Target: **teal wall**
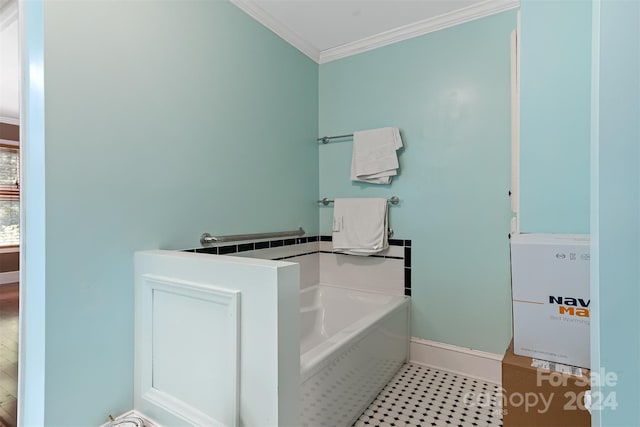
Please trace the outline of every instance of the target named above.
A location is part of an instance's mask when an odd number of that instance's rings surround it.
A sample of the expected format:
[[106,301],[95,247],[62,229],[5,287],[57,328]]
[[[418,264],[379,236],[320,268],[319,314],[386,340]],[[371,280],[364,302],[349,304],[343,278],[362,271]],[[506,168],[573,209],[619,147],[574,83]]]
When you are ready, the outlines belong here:
[[[594,158],[592,172],[592,228],[595,266],[592,270],[592,301],[598,302],[592,312],[592,370],[617,374],[617,381],[595,388],[603,395],[603,411],[594,413],[593,426],[640,426],[638,406],[640,399],[640,334],[640,315],[638,309],[640,305],[640,143],[640,3],[634,0],[624,1],[598,1],[594,1],[594,83],[592,153]],[[616,408],[606,403],[617,403]]]
[[[27,221],[27,231],[40,246],[44,241],[46,309],[45,353],[24,368],[30,373],[44,360],[44,425],[98,425],[133,406],[133,251],[155,248],[181,248],[198,246],[200,233],[231,234],[287,230],[302,226],[311,234],[317,233],[318,149],[316,145],[318,108],[318,65],[226,1],[106,2],[44,2],[45,163],[46,187],[44,205],[46,233]],[[36,426],[42,400],[23,402]],[[26,381],[26,389],[36,394],[42,383]],[[27,308],[37,297],[27,294]],[[28,265],[30,275],[38,265]],[[26,339],[36,333],[26,330]]]
[[[304,227],[310,233],[330,233],[331,208],[317,209],[316,197],[401,197],[401,204],[391,208],[391,223],[399,238],[413,239],[413,336],[502,354],[511,335],[508,239],[510,155],[509,35],[515,27],[515,12],[507,12],[319,66],[226,2],[47,2],[22,5],[27,36],[25,118],[25,211],[22,340],[25,357],[21,371],[24,426],[68,425],[71,410],[78,425],[100,425],[108,415],[131,409],[133,374],[133,298],[132,253],[142,249],[194,247],[201,232],[232,234]],[[638,399],[638,335],[638,221],[639,206],[638,99],[624,96],[638,88],[638,48],[640,12],[634,1],[596,3],[598,49],[593,49],[598,78],[591,75],[591,2],[522,1],[521,229],[530,232],[589,232],[589,220],[594,238],[595,270],[592,354],[598,365],[619,374],[616,390],[621,407],[594,417],[594,425],[638,425],[634,404]],[[384,126],[400,126],[404,139],[400,174],[389,187],[350,183],[351,140],[317,147],[315,137]],[[592,148],[592,218],[589,214],[589,125],[594,126]],[[589,121],[592,77],[600,95],[594,106],[596,122]],[[613,256],[621,246],[628,251],[624,258]],[[632,338],[620,324],[632,325]],[[43,68],[46,105],[42,99]]]
[[[508,193],[510,182],[510,34],[516,27],[516,11],[510,11],[412,39],[320,66],[320,135],[340,135],[362,129],[396,126],[401,129],[405,146],[400,152],[400,174],[389,187],[350,182],[351,139],[320,146],[320,197],[399,197],[402,203],[390,208],[390,223],[399,238],[412,239],[412,336],[502,354],[511,336],[511,313],[509,269],[509,247],[510,203]],[[320,208],[320,229],[322,233],[331,233],[332,208]]]
[[589,185],[591,30],[591,1],[521,0],[521,74],[520,207],[520,231],[538,233],[589,233]]

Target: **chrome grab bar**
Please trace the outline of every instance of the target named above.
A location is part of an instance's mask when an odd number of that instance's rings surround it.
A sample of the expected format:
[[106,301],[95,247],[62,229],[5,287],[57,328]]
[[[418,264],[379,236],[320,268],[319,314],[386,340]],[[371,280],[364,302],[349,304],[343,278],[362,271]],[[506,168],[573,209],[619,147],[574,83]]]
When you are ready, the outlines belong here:
[[263,239],[278,237],[302,236],[306,233],[301,226],[298,230],[264,233],[230,235],[222,236],[213,236],[208,233],[204,233],[201,235],[200,242],[202,246],[204,246],[213,243],[217,243],[248,240]]
[[[397,196],[393,196],[387,200],[387,202],[393,205],[397,205],[400,200]],[[334,200],[329,199],[325,197],[317,202],[320,203],[325,206],[329,205],[330,203],[334,203]]]

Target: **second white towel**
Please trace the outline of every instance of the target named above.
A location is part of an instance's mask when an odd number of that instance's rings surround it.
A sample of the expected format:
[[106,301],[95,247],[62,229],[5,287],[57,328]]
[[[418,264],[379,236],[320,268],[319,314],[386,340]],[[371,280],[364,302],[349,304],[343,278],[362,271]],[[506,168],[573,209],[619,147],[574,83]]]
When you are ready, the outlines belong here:
[[345,199],[336,199],[334,203],[333,234],[333,250],[356,255],[371,255],[388,249],[388,204],[386,199],[380,198],[349,198]]
[[398,128],[389,127],[385,128],[354,132],[351,172],[351,180],[356,181],[380,184],[389,184],[393,176],[397,175],[397,170],[399,167],[396,151],[403,146],[400,134]]

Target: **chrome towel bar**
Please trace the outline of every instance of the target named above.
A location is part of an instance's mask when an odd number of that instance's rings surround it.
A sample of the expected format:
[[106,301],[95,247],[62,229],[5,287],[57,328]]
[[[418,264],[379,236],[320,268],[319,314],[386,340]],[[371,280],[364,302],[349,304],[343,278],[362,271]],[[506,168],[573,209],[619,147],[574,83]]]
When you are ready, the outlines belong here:
[[208,233],[201,234],[200,243],[204,246],[213,243],[217,243],[248,240],[263,239],[278,237],[290,237],[301,236],[305,234],[305,232],[301,226],[298,230],[264,233],[248,234],[217,236],[213,236]]
[[326,144],[329,142],[334,139],[339,139],[353,137],[353,134],[344,134],[346,135],[330,136],[325,136],[317,139],[318,142],[323,142],[321,143]]
[[[397,205],[400,200],[397,196],[393,196],[387,200],[387,202],[393,205]],[[334,200],[328,199],[329,198],[324,198],[320,200],[318,200],[318,203],[320,203],[325,206],[329,205],[330,203],[334,203]]]

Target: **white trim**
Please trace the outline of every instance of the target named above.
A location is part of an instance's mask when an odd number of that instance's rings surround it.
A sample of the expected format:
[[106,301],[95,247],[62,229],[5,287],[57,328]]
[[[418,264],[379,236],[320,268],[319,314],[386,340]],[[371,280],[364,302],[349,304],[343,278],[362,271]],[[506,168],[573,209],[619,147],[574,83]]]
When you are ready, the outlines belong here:
[[511,224],[511,234],[519,233],[520,194],[519,183],[520,171],[519,173],[520,161],[520,106],[519,83],[520,79],[519,72],[519,22],[520,12],[518,11],[517,23],[517,28],[511,32],[511,133],[511,186],[510,184],[512,217]]
[[320,54],[319,50],[310,44],[303,38],[281,22],[273,17],[261,7],[258,1],[252,0],[230,0],[230,2],[290,44],[317,63],[319,63]]
[[0,247],[0,254],[5,253],[13,253],[20,252],[20,248],[17,246],[14,246],[10,247]]
[[[600,50],[601,30],[601,1],[597,0],[592,2],[591,79],[590,146],[590,270],[590,297],[592,301],[590,311],[590,367],[593,372],[604,372],[601,355],[601,315],[599,301],[601,293],[600,280],[600,244],[601,240],[600,221],[600,208],[602,201],[600,197],[600,185],[601,181],[600,166],[600,77],[601,54]],[[597,427],[603,426],[602,419],[603,411],[590,411],[592,415],[592,426]],[[597,381],[591,387],[591,394],[607,392]]]
[[520,7],[520,0],[489,0],[441,15],[396,28],[388,31],[337,47],[324,50],[320,52],[319,64],[321,64],[357,54],[443,29],[469,22],[481,18]]
[[516,52],[516,62],[515,66],[516,70],[516,93],[517,99],[516,122],[517,130],[516,134],[517,158],[516,162],[517,166],[515,180],[516,184],[515,188],[516,192],[515,200],[516,204],[516,218],[515,223],[516,233],[520,233],[520,159],[521,139],[520,135],[521,131],[521,78],[521,12],[519,9],[517,13],[516,36],[516,44],[515,48]]
[[465,348],[415,337],[411,337],[410,344],[410,362],[478,379],[500,385],[502,381],[501,372],[503,355]]
[[12,283],[19,282],[19,271],[12,271],[10,272],[4,272],[0,273],[0,285]]

